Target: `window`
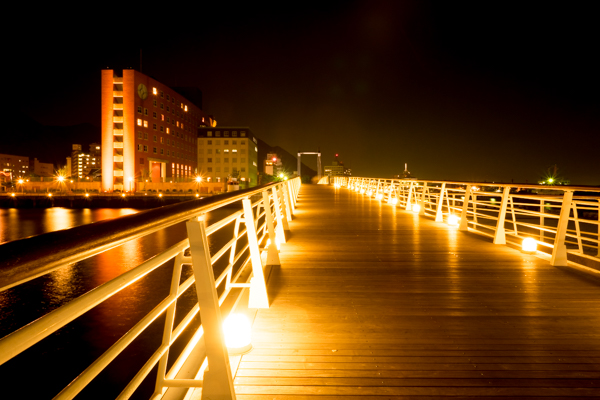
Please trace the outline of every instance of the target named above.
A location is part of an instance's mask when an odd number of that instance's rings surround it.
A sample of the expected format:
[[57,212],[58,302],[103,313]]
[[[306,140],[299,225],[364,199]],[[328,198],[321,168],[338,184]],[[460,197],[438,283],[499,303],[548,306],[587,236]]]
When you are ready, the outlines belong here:
[[157,119],[155,118],[157,118],[157,113],[155,112],[153,112],[153,118]]
[[212,149],[207,149],[207,154],[212,154]]
[[220,149],[215,149],[215,154],[220,154]]
[[237,137],[238,133],[237,131],[233,131],[232,134],[233,137]]
[[198,161],[200,164],[204,163],[204,159],[205,158],[201,157],[199,159],[198,157]]
[[229,143],[229,141],[228,140],[224,140],[224,145],[228,145]]
[[166,96],[166,100],[169,100],[170,98],[168,94]]
[[142,119],[137,119],[137,124],[138,126],[142,126]]
[[[246,132],[245,131],[241,131],[241,133],[240,133],[242,137],[246,137]],[[243,142],[242,144],[244,144]]]
[[241,172],[245,172],[246,168],[245,170],[245,167],[241,167]]
[[224,153],[229,153],[229,149],[224,149]]
[[160,91],[160,97],[163,98],[164,98],[164,94],[163,91]]
[[212,131],[208,131],[207,134],[208,137],[212,137],[213,135]]
[[215,136],[220,137],[221,135],[220,131],[216,131],[215,134]]
[[153,137],[153,141],[156,142],[157,142],[157,137],[155,134]]
[[143,137],[143,133],[142,132],[138,132],[138,139],[142,139]]
[[[220,167],[216,167],[216,172],[220,172]],[[221,178],[217,178],[219,182],[219,180]]]
[[232,162],[235,163],[237,163],[237,158],[232,158]]
[[153,147],[153,153],[156,154],[157,152],[157,148],[155,147]]
[[164,138],[162,137],[160,137],[160,143],[163,144],[164,144]]
[[241,145],[245,145],[246,144],[245,140],[242,140],[241,143]]
[[237,149],[232,149],[232,153],[237,153]]
[[224,135],[225,137],[229,137],[229,131],[224,131]]
[[170,129],[168,126],[166,129],[166,133],[169,134],[170,134]]
[[160,126],[160,132],[164,132],[164,127],[162,126]]
[[157,107],[155,106],[157,106],[157,102],[155,98],[153,101],[153,106]]
[[207,158],[207,162],[210,163],[212,163],[212,158]]
[[241,149],[240,152],[241,154],[245,154],[246,153],[246,149]]
[[148,133],[144,133],[144,139],[147,140],[148,138]]
[[164,105],[165,104],[161,103],[160,108],[163,109],[164,109]]
[[148,109],[146,108],[144,108],[144,115],[148,116]]
[[140,158],[139,161],[140,159],[140,164],[143,165],[144,163],[144,158]]
[[156,130],[157,128],[157,124],[153,124],[153,130]]
[[140,151],[142,151],[142,145],[140,144],[137,145],[137,150]]
[[212,172],[212,167],[208,167],[207,170],[207,172]]
[[224,163],[229,163],[229,158],[224,158]]
[[216,140],[215,143],[216,145],[220,145],[220,140]]
[[207,145],[212,145],[212,140],[207,140]]
[[167,113],[168,112],[170,111],[170,107],[168,105],[166,108]]
[[224,172],[227,173],[229,172],[229,167],[224,167]]
[[137,107],[137,112],[141,114],[142,112],[142,107],[140,106]]
[[[178,128],[180,124],[179,125],[179,121],[178,122],[177,120],[176,125]],[[182,123],[182,127],[183,129],[183,125]]]
[[143,121],[143,125],[146,129],[148,126],[148,121],[146,120]]
[[164,154],[164,150],[162,147],[160,150],[160,154],[163,155]]
[[217,157],[216,159],[216,163],[220,163],[220,158]]
[[148,146],[146,145],[142,146],[144,147],[144,152],[148,152]]
[[237,140],[232,140],[232,145],[236,145],[237,144]]
[[245,158],[241,158],[241,163],[245,163],[246,161],[246,159]]

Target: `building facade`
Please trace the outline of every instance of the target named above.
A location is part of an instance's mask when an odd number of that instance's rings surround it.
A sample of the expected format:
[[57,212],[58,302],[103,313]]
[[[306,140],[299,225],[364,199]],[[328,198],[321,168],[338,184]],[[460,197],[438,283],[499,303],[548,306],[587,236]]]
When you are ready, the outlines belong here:
[[119,191],[135,191],[139,182],[183,182],[192,180],[198,172],[197,163],[197,128],[209,124],[209,118],[201,109],[201,104],[197,105],[190,101],[173,89],[135,70],[123,70],[121,76],[117,71],[108,69],[102,71],[101,88],[102,106],[102,119],[101,123],[102,137],[102,190],[106,192]]
[[209,128],[203,127],[198,130],[198,158],[197,162],[199,174],[208,182],[226,182],[230,178],[237,178],[242,187],[249,187],[256,186],[258,179],[258,141],[249,128],[245,127],[215,127]]
[[4,176],[9,176],[10,174],[10,179],[13,180],[20,178],[28,177],[30,173],[29,162],[29,157],[24,156],[4,154],[0,154],[0,159],[1,171],[4,172]]

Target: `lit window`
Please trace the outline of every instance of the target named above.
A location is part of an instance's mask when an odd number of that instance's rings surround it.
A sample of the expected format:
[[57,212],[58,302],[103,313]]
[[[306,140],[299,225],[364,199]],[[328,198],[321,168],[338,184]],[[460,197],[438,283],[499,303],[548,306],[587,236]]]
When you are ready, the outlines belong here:
[[176,124],[177,127],[179,127],[179,121],[177,121]]
[[233,154],[234,153],[237,153],[237,149],[232,149]]
[[137,124],[138,126],[142,126],[142,119],[137,119]]
[[160,143],[163,144],[164,144],[164,139],[162,136],[160,139]]
[[184,111],[187,112],[188,110],[188,108],[186,104],[184,107]]
[[143,123],[143,125],[146,129],[148,126],[148,121],[144,120]]
[[156,95],[157,95],[157,88],[155,87],[153,87],[153,94]]

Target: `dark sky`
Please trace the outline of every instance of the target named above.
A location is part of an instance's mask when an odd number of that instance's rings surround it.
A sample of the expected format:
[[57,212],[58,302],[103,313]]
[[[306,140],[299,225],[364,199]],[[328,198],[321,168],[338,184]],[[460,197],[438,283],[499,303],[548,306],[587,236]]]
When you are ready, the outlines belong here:
[[6,32],[5,60],[12,59],[14,64],[9,82],[11,104],[38,122],[49,125],[69,125],[86,122],[100,126],[100,68],[139,68],[142,48],[142,71],[171,86],[196,86],[204,92],[204,110],[214,115],[220,125],[249,125],[255,134],[271,145],[279,145],[291,152],[322,150],[324,166],[337,154],[359,176],[389,177],[402,171],[406,161],[415,176],[426,179],[537,181],[551,165],[558,164],[559,173],[575,184],[600,184],[600,64],[597,57],[600,31],[591,2],[544,2],[368,1],[284,2],[269,6],[257,1],[241,8],[233,3],[217,6],[202,2],[154,7],[142,12],[114,8],[77,10],[50,8],[32,16],[28,9],[14,16],[20,27]]

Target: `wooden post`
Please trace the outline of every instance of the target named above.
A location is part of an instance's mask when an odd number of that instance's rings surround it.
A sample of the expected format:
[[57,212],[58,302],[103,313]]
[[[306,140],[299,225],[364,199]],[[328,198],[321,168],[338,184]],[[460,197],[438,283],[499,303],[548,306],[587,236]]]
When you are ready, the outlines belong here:
[[244,220],[246,227],[251,260],[252,266],[253,276],[250,281],[249,308],[269,308],[269,304],[264,273],[259,249],[251,202],[249,198],[242,200],[244,212]]
[[419,215],[425,215],[425,194],[427,190],[427,184],[428,183],[424,182],[421,196],[420,203],[420,208]]
[[285,209],[286,215],[288,221],[292,221],[292,211],[290,203],[290,197],[287,188],[285,184],[282,184],[281,186],[283,194],[283,200],[285,205]]
[[495,244],[506,244],[505,229],[505,219],[510,190],[510,186],[506,186],[504,189],[500,208],[493,242]]
[[442,185],[439,198],[438,201],[436,215],[435,221],[438,222],[443,222],[443,208],[444,194],[446,185],[445,181]]
[[208,368],[204,374],[202,389],[202,400],[209,400],[221,399],[225,400],[236,399],[228,355],[222,330],[221,314],[209,249],[206,232],[205,214],[195,219],[190,220],[186,224],[190,244],[190,248],[197,295],[204,336],[208,364]]
[[460,224],[458,228],[459,231],[468,231],[468,221],[467,217],[468,213],[468,208],[472,185],[467,185],[464,198]]
[[556,266],[567,266],[567,250],[565,241],[571,208],[571,206],[573,195],[573,191],[565,191],[563,198],[555,239],[551,260],[551,265]]

